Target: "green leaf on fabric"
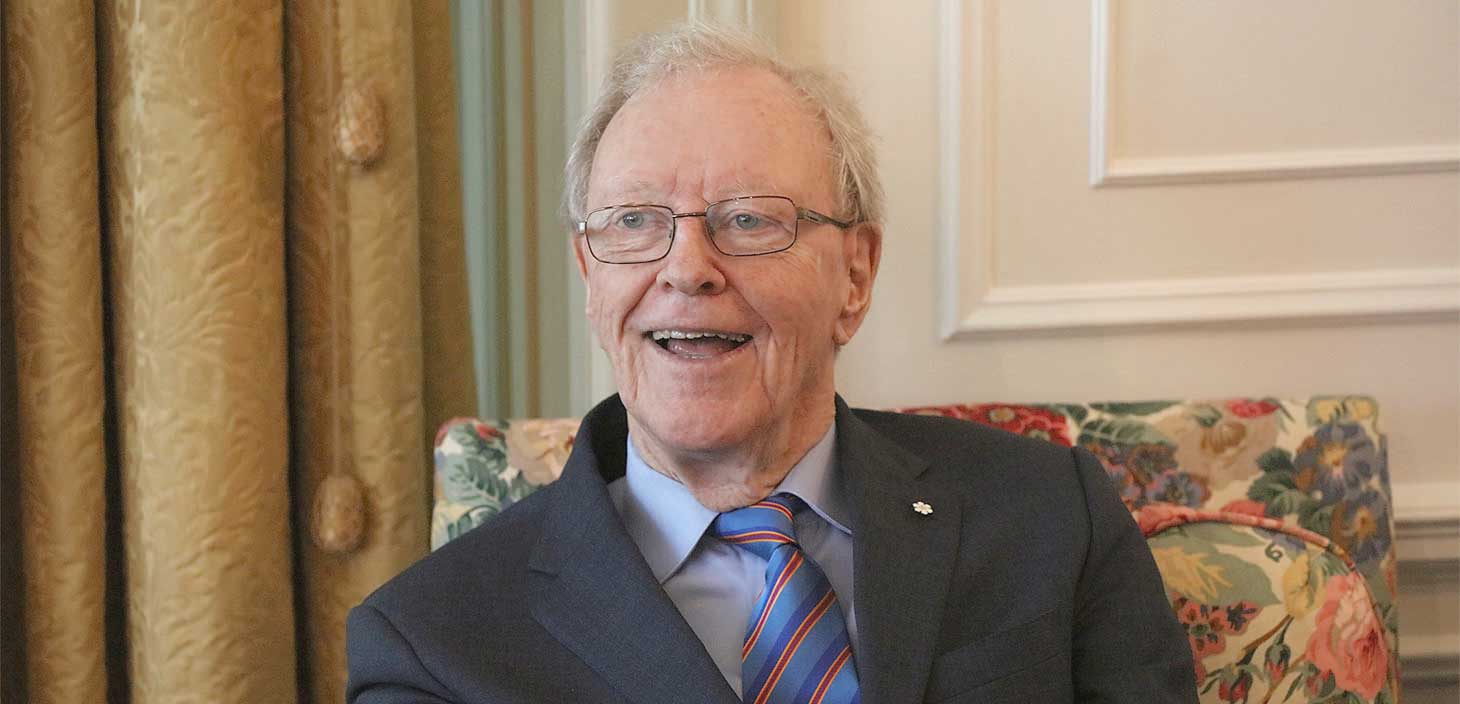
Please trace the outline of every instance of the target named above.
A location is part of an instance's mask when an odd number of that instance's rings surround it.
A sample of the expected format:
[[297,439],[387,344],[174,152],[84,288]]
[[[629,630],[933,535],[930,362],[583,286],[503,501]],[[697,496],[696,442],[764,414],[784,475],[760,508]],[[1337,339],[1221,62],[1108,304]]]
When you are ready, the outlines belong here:
[[1208,549],[1211,545],[1199,535],[1188,531],[1184,533],[1163,532],[1151,537],[1148,542],[1166,587],[1200,603],[1207,604],[1233,604],[1244,600],[1263,607],[1279,603],[1272,586],[1272,577],[1260,566],[1242,558]]
[[1248,498],[1263,503],[1268,516],[1279,517],[1301,512],[1314,502],[1308,494],[1297,489],[1294,472],[1285,471],[1271,471],[1260,475],[1248,488]]
[[[1375,602],[1381,614],[1393,604],[1393,595],[1389,589],[1388,580],[1384,575],[1380,560],[1372,560],[1357,564],[1358,571],[1369,585]],[[1335,556],[1331,556],[1331,560],[1341,568],[1346,569],[1346,565]]]
[[1295,474],[1288,472],[1272,472],[1256,478],[1248,489],[1248,498],[1257,501],[1265,503],[1275,496],[1286,491],[1296,491]]
[[1208,404],[1202,404],[1191,409],[1190,415],[1200,425],[1205,428],[1211,428],[1223,419],[1223,412],[1215,406]]
[[471,506],[496,506],[507,496],[506,485],[498,474],[497,467],[500,463],[489,453],[481,455],[470,454],[448,457],[439,471],[444,495],[450,501]]
[[1288,490],[1275,495],[1266,504],[1266,511],[1270,516],[1279,517],[1285,516],[1300,512],[1306,503],[1312,502],[1312,498],[1303,492],[1295,490]]
[[496,510],[473,510],[453,521],[446,526],[446,530],[448,541],[453,540],[483,524],[490,518],[500,512]]
[[1083,424],[1089,415],[1089,411],[1085,406],[1077,404],[1049,404],[1047,408],[1058,413],[1069,416],[1074,422],[1077,425]]
[[1298,522],[1301,527],[1325,535],[1330,535],[1332,528],[1332,516],[1337,504],[1318,507],[1307,506],[1307,510],[1300,511]]
[[1265,472],[1290,471],[1296,471],[1291,453],[1286,449],[1274,447],[1258,457],[1256,464]]
[[1093,403],[1089,406],[1096,411],[1122,416],[1146,416],[1154,414],[1176,405],[1176,401],[1147,401],[1143,402],[1119,402]]
[[1264,538],[1254,535],[1252,530],[1248,527],[1226,523],[1193,523],[1182,526],[1192,538],[1213,544],[1241,547],[1253,547],[1265,545],[1268,541]]
[[1232,583],[1232,587],[1219,590],[1216,603],[1229,604],[1245,600],[1264,607],[1280,603],[1273,589],[1271,576],[1260,566],[1239,557],[1218,553],[1210,553],[1209,563],[1221,567],[1226,576]]
[[509,485],[507,491],[507,495],[512,503],[520,500],[542,488],[542,485],[534,484],[527,480],[526,475],[520,472],[513,477]]
[[1126,418],[1098,418],[1082,426],[1078,444],[1083,445],[1093,442],[1108,445],[1125,445],[1154,444],[1175,445],[1172,441],[1154,427],[1142,421]]
[[1286,701],[1291,698],[1298,687],[1302,685],[1306,678],[1304,676],[1300,676],[1295,678],[1286,693],[1282,701]]

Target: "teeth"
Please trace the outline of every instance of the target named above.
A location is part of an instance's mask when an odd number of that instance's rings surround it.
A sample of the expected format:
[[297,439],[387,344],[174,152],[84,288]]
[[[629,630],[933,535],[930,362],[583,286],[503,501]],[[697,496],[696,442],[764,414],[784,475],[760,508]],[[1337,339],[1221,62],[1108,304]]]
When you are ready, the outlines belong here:
[[730,333],[671,330],[654,330],[651,334],[654,341],[661,341],[667,339],[684,339],[691,340],[710,337],[715,337],[738,343],[747,341],[750,336]]

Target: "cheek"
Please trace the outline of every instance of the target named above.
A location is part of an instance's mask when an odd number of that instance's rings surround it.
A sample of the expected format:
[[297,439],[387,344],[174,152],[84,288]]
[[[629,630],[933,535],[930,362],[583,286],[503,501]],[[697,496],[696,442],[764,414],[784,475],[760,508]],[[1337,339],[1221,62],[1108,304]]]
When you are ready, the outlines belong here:
[[614,345],[621,336],[625,319],[643,293],[643,289],[634,278],[614,275],[599,270],[590,274],[590,283],[584,311],[604,347]]
[[758,298],[752,305],[761,309],[777,347],[797,350],[796,355],[804,355],[824,343],[830,346],[835,321],[840,311],[839,299],[845,286],[844,276],[839,276],[830,256],[805,256],[793,261],[757,282]]

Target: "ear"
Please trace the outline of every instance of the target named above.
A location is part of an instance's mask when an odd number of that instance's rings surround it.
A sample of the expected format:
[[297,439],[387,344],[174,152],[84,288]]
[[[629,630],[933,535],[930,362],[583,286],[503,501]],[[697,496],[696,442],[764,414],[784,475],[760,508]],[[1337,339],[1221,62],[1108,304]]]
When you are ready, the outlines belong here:
[[882,232],[880,224],[862,223],[849,230],[845,251],[848,276],[847,297],[834,327],[834,342],[839,346],[845,346],[858,330],[870,306],[873,287],[880,263]]
[[587,271],[587,261],[586,257],[589,256],[585,251],[586,243],[585,238],[581,235],[574,233],[572,236],[572,245],[579,275],[584,284],[586,294],[591,298],[591,286]]

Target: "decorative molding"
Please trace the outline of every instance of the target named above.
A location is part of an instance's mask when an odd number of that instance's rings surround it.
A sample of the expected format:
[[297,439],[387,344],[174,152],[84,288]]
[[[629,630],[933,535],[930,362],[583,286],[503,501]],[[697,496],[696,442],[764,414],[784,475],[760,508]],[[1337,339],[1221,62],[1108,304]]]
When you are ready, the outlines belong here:
[[[1431,688],[1452,688],[1460,683],[1460,642],[1460,636],[1404,636],[1401,625],[1399,647],[1402,682],[1407,693],[1418,687]],[[1401,608],[1401,620],[1405,616]]]
[[[996,98],[994,75],[997,40],[992,19],[994,0],[942,0],[939,7],[938,66],[938,119],[939,149],[937,261],[939,320],[944,340],[961,330],[966,275],[969,287],[985,295],[993,286],[994,234],[993,159],[996,129]],[[965,273],[962,247],[968,246],[975,265]],[[971,144],[965,148],[965,136]]]
[[1357,317],[1383,315],[1452,313],[1460,310],[1460,268],[1355,271],[1351,272],[1156,280],[1072,285],[989,287],[944,339],[1029,330],[1071,330],[1095,328],[1307,318]]
[[1460,171],[1460,144],[1417,145],[1356,149],[1329,149],[1133,159],[1122,158],[1110,152],[1115,115],[1111,100],[1112,0],[1092,0],[1091,13],[1090,183],[1093,187],[1268,180]]
[[[1063,331],[1176,324],[1257,321],[1303,318],[1360,318],[1372,316],[1453,314],[1460,310],[1460,267],[1367,270],[1274,276],[1264,275],[1037,286],[1000,286],[994,271],[996,249],[993,153],[997,128],[994,72],[997,42],[993,0],[945,0],[940,4],[938,64],[939,201],[937,244],[939,328],[944,341],[1024,331]],[[1324,169],[1415,170],[1451,168],[1450,157],[1435,151],[1390,149],[1376,157],[1374,152],[1332,152],[1316,161],[1301,162],[1295,155],[1271,154],[1206,160],[1206,165],[1157,164],[1162,170],[1144,170],[1152,161],[1115,163],[1128,177],[1168,182],[1178,178],[1207,181],[1248,177],[1254,173],[1301,167],[1311,176]],[[1109,0],[1094,0],[1092,7],[1092,79],[1091,180],[1109,180],[1106,153],[1109,105],[1104,88],[1108,71]]]
[[1401,598],[1400,654],[1404,683],[1407,687],[1452,688],[1460,683],[1460,635],[1455,632],[1406,634],[1402,624],[1415,615],[1406,612],[1403,602],[1405,593],[1453,595],[1460,584],[1460,481],[1396,482],[1392,484],[1396,533],[1395,541],[1399,559]]
[[1397,516],[1404,522],[1416,524],[1448,523],[1460,527],[1460,481],[1440,481],[1438,482],[1395,482],[1392,487]]
[[1460,573],[1460,481],[1438,482],[1396,482],[1392,485],[1396,538],[1401,563],[1424,563],[1443,567],[1450,580]]
[[1095,162],[1096,150],[1104,154],[1105,146],[1092,144],[1091,185],[1097,187],[1189,183],[1212,183],[1253,180],[1272,180],[1350,176],[1366,176],[1453,171],[1460,170],[1460,146],[1444,145],[1366,149],[1341,149],[1142,159],[1119,159],[1108,162]]

